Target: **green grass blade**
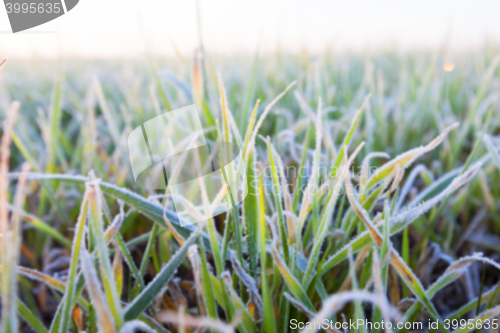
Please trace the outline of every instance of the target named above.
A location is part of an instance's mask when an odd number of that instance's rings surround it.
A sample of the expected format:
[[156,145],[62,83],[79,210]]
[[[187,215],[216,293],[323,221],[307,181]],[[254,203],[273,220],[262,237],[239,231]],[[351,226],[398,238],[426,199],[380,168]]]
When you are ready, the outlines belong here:
[[267,269],[266,237],[265,203],[263,183],[263,174],[258,172],[255,186],[257,190],[258,228],[258,241],[260,258],[262,295],[264,311],[264,332],[269,333],[276,333],[276,320],[270,287],[268,282]]
[[248,193],[243,203],[243,213],[247,235],[247,246],[249,257],[249,261],[250,271],[254,279],[256,279],[258,274],[258,263],[259,259],[258,248],[258,214],[259,216],[258,207],[258,181],[256,173],[256,166],[255,156],[252,149],[249,153],[246,171]]
[[11,104],[3,129],[2,141],[0,149],[0,258],[1,268],[0,277],[1,281],[0,290],[0,294],[2,301],[2,307],[0,317],[0,327],[2,332],[7,333],[17,333],[18,329],[18,324],[16,307],[17,287],[17,275],[15,269],[20,258],[21,237],[20,216],[15,212],[20,210],[24,202],[24,186],[26,182],[26,172],[23,172],[20,176],[17,189],[15,196],[15,207],[16,209],[10,218],[8,213],[7,204],[10,198],[8,192],[9,184],[8,177],[11,137],[16,115],[20,107],[20,103],[16,101]]
[[281,188],[285,186],[285,184],[280,184],[279,180],[276,166],[273,155],[273,151],[271,143],[268,137],[267,144],[270,164],[272,172],[272,191],[274,199],[276,211],[277,211],[280,240],[285,260],[285,262],[289,262],[289,245],[287,231],[285,225],[285,221],[283,213],[281,192]]
[[[45,284],[50,287],[64,294],[66,290],[66,284],[57,279],[56,279],[41,272],[31,269],[19,266],[17,269],[18,274],[35,281],[38,281]],[[80,296],[76,297],[77,293],[76,291],[74,301],[77,301],[82,308],[87,309],[89,305],[87,301]],[[78,290],[84,281],[82,276],[79,275],[77,286]]]
[[[310,142],[311,132],[313,127],[313,123],[309,122],[305,135],[303,147],[303,151],[300,163],[299,170],[304,170],[306,162],[307,157],[307,153]],[[303,182],[305,178],[303,174],[299,172],[297,176],[296,184],[294,194],[293,208],[293,212],[297,212],[297,206],[301,197],[302,189]]]
[[143,259],[140,266],[139,271],[140,275],[143,276],[145,275],[150,256],[151,256],[152,251],[154,250],[154,246],[159,229],[159,228],[158,224],[154,223],[153,226],[146,248],[143,255]]
[[[37,217],[24,211],[18,211],[18,212],[23,220],[29,223],[34,227],[52,237],[60,243],[66,247],[71,248],[72,244],[66,237],[57,230],[53,228],[43,221]],[[9,209],[13,210],[12,206],[8,205]]]
[[[466,171],[469,167],[473,160],[483,140],[483,138],[487,131],[493,114],[494,108],[494,106],[491,106],[485,122],[481,133],[475,144],[464,165],[462,169],[462,173]],[[500,59],[500,54],[499,57]]]
[[327,232],[329,223],[331,220],[336,203],[341,193],[338,188],[342,183],[344,179],[349,173],[348,169],[353,160],[362,148],[365,143],[361,143],[355,150],[350,158],[348,160],[346,153],[344,156],[344,165],[338,170],[340,173],[332,186],[328,195],[327,202],[321,214],[319,227],[317,233],[314,238],[315,240],[311,253],[308,259],[307,267],[303,277],[302,282],[307,290],[313,279],[314,275],[318,272],[314,272],[314,268],[319,258],[319,253]]
[[[453,180],[440,194],[414,208],[408,210],[390,218],[389,224],[391,229],[390,235],[393,235],[402,230],[414,221],[421,215],[428,211],[437,203],[443,200],[451,193],[469,181],[478,171],[482,165],[481,162],[477,162],[466,173],[455,178]],[[323,275],[335,266],[347,258],[348,248],[352,247],[353,254],[368,246],[372,246],[374,243],[370,236],[369,232],[365,231],[355,238],[327,260],[324,264],[322,269],[319,273],[321,277]]]
[[486,320],[490,320],[490,328],[493,330],[498,329],[499,325],[498,320],[492,319],[499,316],[500,312],[500,305],[490,310],[484,312],[471,319],[467,323],[463,329],[461,324],[458,329],[453,332],[456,333],[466,333],[470,332],[475,331],[479,328],[484,324]]
[[61,110],[62,90],[62,75],[58,72],[56,76],[53,93],[50,109],[49,117],[50,125],[50,133],[48,139],[47,160],[46,173],[55,173],[55,162],[56,152],[58,148],[58,138],[60,131]]
[[371,95],[368,95],[365,99],[362,105],[354,117],[343,141],[341,148],[336,157],[332,171],[330,175],[330,178],[334,177],[347,149],[348,149],[352,136],[355,130],[363,112],[367,105]]
[[257,100],[251,115],[246,132],[243,146],[242,155],[243,156],[245,160],[242,162],[244,163],[248,157],[247,151],[251,148],[253,148],[254,144],[250,145],[250,139],[252,134],[256,116],[258,108],[260,104],[260,100]]
[[109,252],[106,242],[103,228],[104,228],[102,216],[102,204],[97,181],[92,181],[87,184],[89,216],[89,221],[98,253],[99,268],[108,304],[108,305],[116,325],[119,330],[123,324],[123,317],[120,299],[113,275],[111,264],[109,258]]
[[283,277],[286,284],[294,296],[307,307],[310,311],[314,311],[314,307],[299,281],[295,278],[283,259],[280,255],[277,248],[277,242],[275,239],[271,248],[274,261]]
[[426,153],[432,150],[436,147],[443,141],[445,137],[450,131],[458,126],[458,123],[452,124],[454,125],[449,126],[437,137],[428,144],[427,145],[412,149],[396,157],[382,166],[377,171],[367,182],[365,190],[369,189],[382,180],[389,176],[397,165],[401,166],[404,169],[414,162],[417,158]]
[[[143,197],[127,189],[119,187],[110,183],[99,181],[99,187],[103,192],[116,198],[133,207],[159,225],[164,228],[168,229],[163,216],[163,207],[150,201]],[[85,184],[89,178],[82,176],[75,176],[59,174],[51,174],[29,173],[26,179],[35,180],[56,180],[74,183]],[[165,210],[165,214],[180,235],[187,239],[193,233],[195,228],[191,225],[181,226],[176,214],[170,210]],[[211,251],[210,237],[207,233],[203,231],[199,233],[202,237],[206,250]],[[306,260],[297,260],[298,266],[301,270],[305,270],[306,265]],[[19,173],[10,173],[9,178],[19,178]],[[122,253],[125,246],[123,242],[124,248],[121,247]],[[229,258],[226,254],[228,260]]]
[[495,73],[496,68],[500,63],[500,54],[497,54],[495,58],[491,62],[486,72],[483,76],[481,83],[476,94],[474,104],[469,110],[466,117],[462,130],[458,136],[458,140],[454,143],[453,147],[455,148],[452,155],[456,161],[458,150],[462,148],[463,143],[469,133],[470,127],[473,122],[475,116],[480,105],[483,100],[488,86],[491,80]]
[[494,146],[489,136],[487,135],[485,135],[483,139],[483,142],[486,146],[488,150],[496,164],[499,169],[500,167],[500,154],[499,154],[497,149]]
[[141,314],[151,303],[163,287],[170,279],[173,275],[184,259],[187,253],[187,251],[190,245],[194,244],[194,243],[198,237],[197,231],[189,237],[181,248],[176,252],[167,265],[165,265],[157,275],[154,280],[149,283],[144,289],[124,310],[124,317],[126,321],[132,320],[138,318]]
[[[205,305],[207,309],[209,317],[214,318],[218,318],[217,312],[217,308],[211,279],[207,264],[207,261],[204,249],[203,248],[203,244],[200,240],[200,252],[201,264],[201,268],[203,287],[203,297],[205,301]],[[192,246],[192,250],[196,252],[196,255],[198,255],[197,249]]]
[[242,112],[239,112],[237,119],[239,127],[242,131],[245,125],[245,121],[247,120],[251,102],[254,97],[255,93],[256,80],[258,63],[259,63],[259,54],[258,49],[255,54],[250,74],[250,79],[249,79],[247,88],[245,92],[244,99],[242,106]]
[[239,328],[245,333],[256,332],[257,328],[253,319],[250,315],[245,304],[241,299],[233,288],[230,274],[228,272],[224,272],[221,276],[230,295],[235,306],[235,310],[241,314],[242,316],[241,324]]
[[20,315],[33,330],[36,333],[48,333],[48,331],[44,325],[30,310],[23,302],[18,299],[17,302],[17,308],[18,312]]
[[85,194],[81,205],[80,214],[75,229],[69,272],[68,280],[65,293],[63,310],[59,332],[63,333],[68,331],[70,326],[72,315],[72,307],[75,296],[75,290],[77,278],[77,270],[79,263],[79,258],[81,251],[81,245],[84,240],[85,234],[85,224],[87,213],[88,203],[86,194]]
[[[92,306],[96,311],[98,327],[101,331],[107,333],[116,333],[115,325],[113,322],[111,313],[109,307],[104,298],[101,286],[88,251],[82,246],[81,261],[82,270],[85,276],[86,286],[92,301]],[[89,193],[89,205],[92,199]]]

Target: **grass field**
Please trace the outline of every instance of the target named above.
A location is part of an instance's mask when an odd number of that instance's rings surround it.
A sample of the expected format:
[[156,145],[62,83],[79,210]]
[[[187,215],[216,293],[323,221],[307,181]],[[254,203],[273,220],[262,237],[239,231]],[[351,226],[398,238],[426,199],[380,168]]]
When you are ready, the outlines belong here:
[[[477,329],[452,319],[473,319],[466,323],[484,323],[500,317],[500,154],[500,105],[500,54],[497,47],[488,47],[451,56],[445,50],[365,55],[290,55],[278,53],[260,57],[211,58],[198,50],[192,58],[140,61],[7,61],[0,70],[0,109],[3,122],[0,158],[1,332],[178,332],[201,331],[278,332],[299,331],[289,323],[330,320],[335,333],[335,324],[359,318],[374,322],[421,322],[425,331],[430,319],[440,331],[472,332]],[[167,193],[141,189],[133,182],[126,139],[131,130],[158,114],[195,103],[209,140],[238,143],[243,153],[249,194],[240,206],[205,222],[181,228]],[[208,207],[192,207],[192,214],[207,214]],[[383,330],[360,327],[359,332]]]

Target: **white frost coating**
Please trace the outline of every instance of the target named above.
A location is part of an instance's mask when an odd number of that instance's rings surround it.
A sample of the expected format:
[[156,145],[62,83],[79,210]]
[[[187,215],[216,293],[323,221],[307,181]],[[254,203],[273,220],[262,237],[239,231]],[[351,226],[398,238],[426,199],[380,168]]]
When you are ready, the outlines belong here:
[[373,153],[368,153],[363,160],[362,164],[361,175],[361,184],[365,185],[366,183],[366,179],[370,176],[369,171],[369,161],[373,158],[390,158],[389,154],[385,152],[371,152]]
[[419,164],[412,169],[401,190],[395,207],[395,211],[398,212],[403,202],[410,190],[416,178],[419,174],[426,173],[433,179],[433,176],[430,170],[424,165],[423,164]]
[[[399,214],[389,219],[389,225],[391,229],[391,235],[395,234],[403,229],[421,215],[425,213],[435,205],[458,188],[468,182],[478,171],[482,167],[482,162],[477,162],[469,168],[469,170],[454,179],[449,186],[438,195],[414,208]],[[321,274],[325,274],[325,267],[331,267],[332,263],[336,263],[338,259],[344,255],[349,247],[354,246],[359,247],[361,242],[366,242],[371,239],[368,231],[364,231],[347,244],[340,249],[325,262]]]
[[421,146],[410,150],[404,153],[399,155],[389,162],[385,164],[379,169],[377,173],[369,179],[367,183],[369,188],[378,182],[376,179],[378,174],[382,173],[386,170],[391,168],[396,164],[400,164],[404,169],[410,165],[415,159],[424,154],[432,150],[443,141],[444,137],[453,129],[457,127],[460,123],[454,123],[445,129],[441,134],[428,144],[425,146]]
[[399,214],[394,217],[390,219],[390,226],[393,227],[408,220],[412,221],[432,208],[435,204],[439,202],[447,196],[466,183],[473,177],[474,177],[483,164],[481,162],[477,162],[470,167],[469,170],[454,179],[449,186],[438,195],[427,201],[409,210]]

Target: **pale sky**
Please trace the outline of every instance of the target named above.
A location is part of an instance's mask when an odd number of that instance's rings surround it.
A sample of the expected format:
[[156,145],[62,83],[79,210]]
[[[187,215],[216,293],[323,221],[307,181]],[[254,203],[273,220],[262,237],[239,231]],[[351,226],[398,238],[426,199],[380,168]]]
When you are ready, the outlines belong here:
[[[296,52],[304,48],[317,53],[329,47],[335,51],[354,50],[374,51],[390,47],[398,49],[438,47],[446,41],[449,47],[456,48],[480,46],[487,39],[500,43],[500,0],[413,0],[373,0],[337,1],[315,0],[254,0],[250,1],[228,0],[199,0],[200,5],[202,34],[206,49],[212,53],[232,54],[237,53],[254,53],[259,43],[261,52],[274,52],[278,46],[283,50]],[[185,55],[191,55],[198,44],[198,35],[195,0],[80,0],[79,4],[70,12],[54,21],[35,28],[26,33],[11,34],[5,7],[0,5],[0,57],[46,57],[69,56],[92,57],[132,57],[144,55],[145,42],[153,54],[175,56],[173,44]]]

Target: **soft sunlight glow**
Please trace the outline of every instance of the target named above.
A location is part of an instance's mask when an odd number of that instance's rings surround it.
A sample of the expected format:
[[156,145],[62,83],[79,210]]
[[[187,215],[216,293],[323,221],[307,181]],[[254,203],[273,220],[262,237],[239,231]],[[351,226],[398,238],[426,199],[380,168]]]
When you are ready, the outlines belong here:
[[454,70],[455,66],[456,65],[452,62],[445,62],[443,65],[443,70],[447,72],[450,72]]

